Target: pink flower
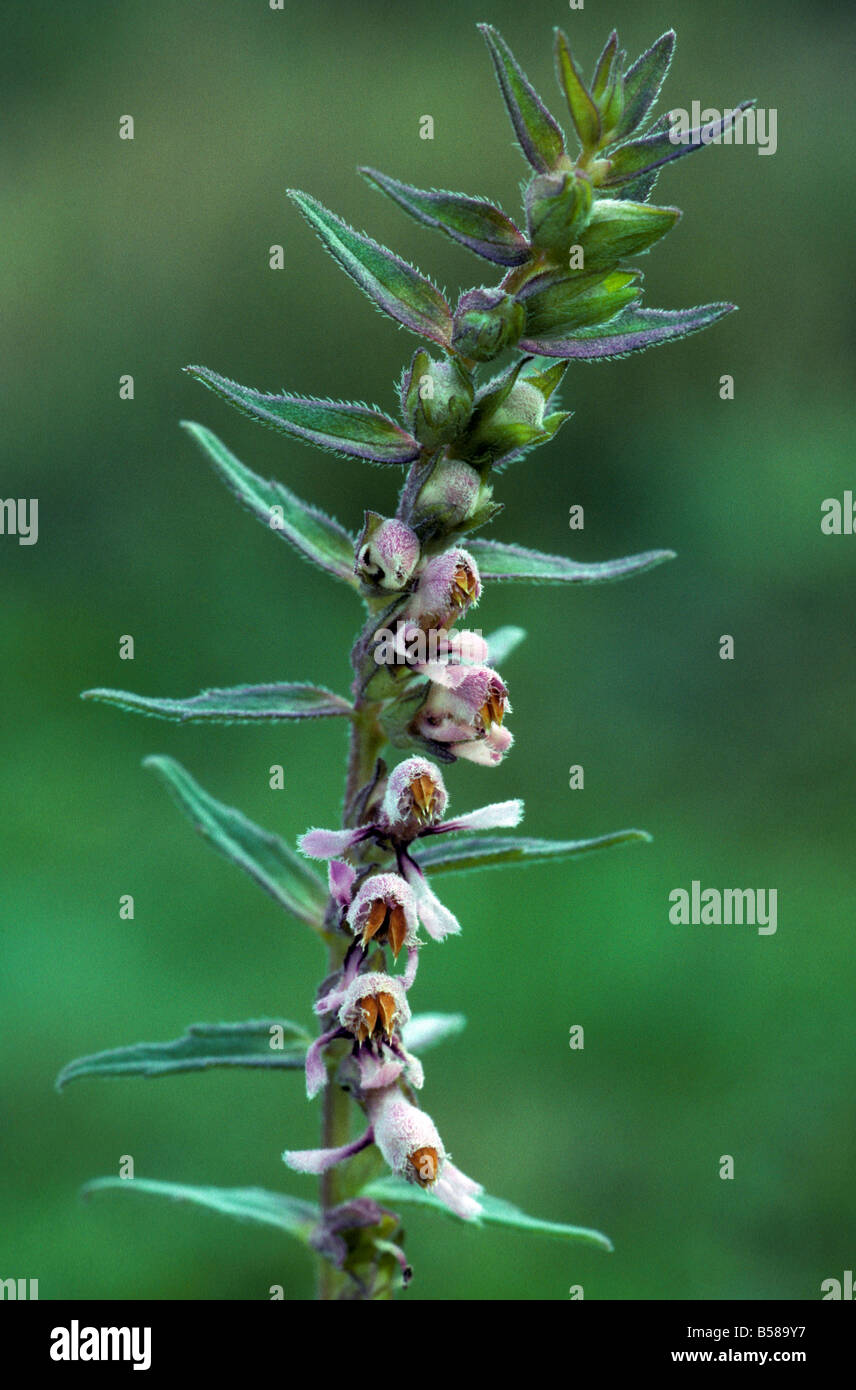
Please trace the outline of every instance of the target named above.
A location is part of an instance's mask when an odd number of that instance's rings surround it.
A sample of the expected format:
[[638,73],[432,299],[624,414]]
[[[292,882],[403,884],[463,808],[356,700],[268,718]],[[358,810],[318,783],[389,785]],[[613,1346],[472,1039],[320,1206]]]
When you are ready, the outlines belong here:
[[381,945],[389,944],[395,959],[404,945],[411,949],[418,945],[416,934],[418,925],[415,898],[412,890],[402,876],[392,873],[375,874],[364,881],[351,903],[346,920],[355,938],[359,938],[364,950],[372,940]]
[[477,603],[481,593],[481,584],[477,565],[472,556],[463,549],[456,548],[428,560],[419,575],[416,589],[407,610],[408,617],[425,631],[432,629],[450,629],[470,606]]
[[513,741],[511,734],[502,726],[505,715],[511,710],[506,686],[497,673],[487,666],[450,665],[442,668],[429,688],[427,696],[417,713],[413,727],[416,734],[428,740],[446,745],[455,756],[486,765],[498,763]]
[[406,1100],[396,1085],[372,1094],[367,1098],[366,1107],[372,1126],[374,1140],[387,1163],[395,1174],[434,1193],[448,1208],[464,1219],[473,1220],[479,1218],[483,1210],[477,1199],[483,1190],[481,1185],[466,1176],[452,1164],[431,1117]]

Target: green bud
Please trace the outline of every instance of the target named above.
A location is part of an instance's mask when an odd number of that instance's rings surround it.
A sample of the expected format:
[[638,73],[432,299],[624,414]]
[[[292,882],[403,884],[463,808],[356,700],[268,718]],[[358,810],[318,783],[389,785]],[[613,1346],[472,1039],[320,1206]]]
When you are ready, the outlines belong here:
[[478,288],[467,292],[460,297],[455,314],[452,335],[452,347],[463,357],[482,362],[491,360],[507,347],[513,346],[519,338],[523,328],[524,318],[523,310],[512,297],[497,289]]
[[471,415],[474,391],[472,379],[457,361],[434,361],[421,349],[415,354],[410,367],[402,381],[401,394],[403,417],[408,427],[420,444],[429,449],[451,442],[465,429]]
[[529,185],[526,194],[526,212],[530,239],[536,248],[550,251],[564,259],[569,249],[587,223],[592,201],[592,186],[586,177],[573,171],[536,176]]
[[444,457],[439,460],[417,496],[411,513],[410,522],[412,526],[436,532],[448,533],[463,528],[490,503],[492,489],[482,478],[478,470],[468,462],[461,459]]

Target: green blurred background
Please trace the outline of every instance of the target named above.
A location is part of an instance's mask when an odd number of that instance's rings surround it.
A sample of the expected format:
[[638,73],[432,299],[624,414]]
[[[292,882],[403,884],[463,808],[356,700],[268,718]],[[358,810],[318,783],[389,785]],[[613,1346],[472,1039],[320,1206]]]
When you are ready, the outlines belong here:
[[[312,1193],[312,1181],[285,1172],[281,1149],[316,1144],[318,1117],[296,1075],[225,1072],[153,1081],[80,1082],[58,1097],[52,1080],[70,1057],[128,1042],[176,1037],[188,1022],[283,1014],[304,1021],[323,966],[317,942],[197,839],[140,760],[152,751],[173,754],[213,793],[292,840],[308,824],[336,824],[345,734],[336,721],[284,728],[177,728],[79,702],[78,691],[99,683],[176,696],[247,680],[312,679],[344,691],[358,604],[235,506],[177,421],[207,422],[247,463],[358,526],[363,507],[392,508],[396,475],[316,453],[252,426],[180,372],[195,361],[250,385],[395,405],[393,383],[417,342],[376,313],[315,242],[284,190],[297,185],[419,264],[452,293],[482,279],[482,263],[407,219],[354,173],[363,162],[422,186],[458,188],[496,198],[514,215],[524,172],[475,22],[495,22],[557,114],[550,25],[564,23],[587,72],[613,24],[633,56],[672,23],[680,38],[665,103],[725,107],[749,95],[778,112],[778,153],[716,146],[663,172],[656,198],[684,207],[684,221],[644,264],[650,306],[734,299],[741,312],[689,341],[614,363],[570,367],[562,403],[577,413],[557,441],[502,477],[494,536],[589,560],[670,545],[679,559],[631,582],[587,590],[492,588],[478,610],[479,627],[522,622],[530,640],[508,663],[516,749],[495,772],[460,764],[447,777],[457,810],[522,794],[528,834],[570,838],[641,824],[655,840],[562,866],[503,870],[442,883],[464,934],[423,954],[417,1007],[467,1012],[467,1033],[427,1056],[424,1100],[460,1166],[535,1215],[599,1226],[615,1240],[614,1256],[406,1213],[414,1299],[563,1299],[579,1283],[589,1299],[819,1298],[821,1281],[853,1266],[854,1142],[853,593],[856,538],[821,535],[820,501],[855,485],[845,406],[851,373],[846,237],[850,22],[843,7],[778,0],[614,0],[573,12],[560,3],[290,4],[280,14],[261,0],[91,2],[76,7],[37,3],[6,8],[2,298],[5,318],[3,496],[40,498],[39,544],[0,539],[2,664],[3,1163],[0,1277],[39,1277],[41,1298],[267,1298],[270,1284],[311,1297],[311,1259],[279,1234],[131,1193],[78,1200],[79,1185],[133,1155],[139,1176]],[[667,893],[698,878],[705,886],[778,888],[779,931],[670,926]],[[567,531],[571,504],[585,506],[585,532]],[[285,791],[268,789],[270,764],[285,765]],[[585,791],[568,790],[568,767],[585,766]],[[134,114],[134,143],[118,140],[120,115]],[[134,374],[135,401],[119,401],[120,374]],[[135,921],[118,920],[122,893],[135,895]],[[719,660],[720,634],[735,636],[736,660]],[[719,400],[720,374],[734,375],[736,399]],[[124,633],[135,636],[134,664],[117,657]],[[585,1051],[569,1050],[569,1027],[585,1026]],[[434,115],[434,142],[418,138],[420,115]],[[273,243],[285,246],[285,270],[268,269]],[[720,1155],[734,1155],[735,1180],[719,1179]]]

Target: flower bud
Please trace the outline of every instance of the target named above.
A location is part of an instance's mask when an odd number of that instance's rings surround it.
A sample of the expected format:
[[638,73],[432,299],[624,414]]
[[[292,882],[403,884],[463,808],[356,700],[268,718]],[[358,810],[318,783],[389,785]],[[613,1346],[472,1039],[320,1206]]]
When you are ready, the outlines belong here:
[[399,764],[389,776],[383,803],[383,813],[390,826],[401,831],[434,824],[444,815],[448,802],[448,798],[441,774],[434,764],[421,757],[412,757]]
[[587,223],[592,203],[592,185],[585,176],[571,171],[538,175],[530,183],[526,192],[526,209],[530,238],[535,246],[552,252],[563,260],[567,255],[570,247]]
[[484,481],[478,470],[473,465],[458,458],[441,458],[420,491],[413,505],[411,520],[416,524],[430,524],[432,528],[446,533],[459,529],[464,529],[467,522],[483,523],[500,509],[492,500],[492,486]]
[[401,398],[403,417],[408,428],[422,445],[431,450],[454,439],[465,429],[471,415],[474,392],[472,380],[457,361],[434,361],[421,349],[415,355],[401,383]]
[[371,511],[365,513],[365,524],[356,548],[355,572],[366,588],[373,592],[402,590],[408,583],[420,558],[419,539],[409,527],[397,519],[386,519]]
[[488,361],[497,356],[503,349],[516,343],[523,330],[525,318],[523,308],[509,295],[498,289],[478,288],[465,293],[460,297],[455,314],[452,333],[452,347],[463,356],[479,362]]
[[354,936],[360,939],[364,950],[372,940],[379,945],[389,944],[395,959],[403,947],[416,945],[417,918],[415,898],[412,889],[402,877],[393,873],[376,874],[365,880],[355,896],[347,915],[347,922]]

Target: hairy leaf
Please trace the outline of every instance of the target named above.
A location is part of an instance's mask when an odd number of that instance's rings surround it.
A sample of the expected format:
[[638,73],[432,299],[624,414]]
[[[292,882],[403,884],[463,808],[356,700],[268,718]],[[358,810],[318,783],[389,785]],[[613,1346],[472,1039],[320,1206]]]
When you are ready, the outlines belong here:
[[625,104],[622,118],[614,138],[620,139],[628,135],[641,126],[658,96],[670,66],[676,42],[675,31],[670,29],[660,36],[650,48],[640,56],[624,76],[624,92]]
[[618,33],[613,29],[596,63],[590,90],[593,98],[598,102],[604,94],[608,84],[614,60],[618,50]]
[[288,190],[290,195],[332,256],[378,307],[409,329],[447,347],[451,341],[452,311],[443,294],[415,268],[372,239],[356,231],[313,198],[297,190]]
[[479,28],[488,46],[502,95],[523,153],[536,172],[547,172],[553,168],[564,153],[564,139],[560,128],[534,89],[499,32],[489,24],[478,24]]
[[578,330],[567,338],[520,339],[520,349],[545,355],[572,359],[591,360],[618,357],[656,345],[681,338],[710,326],[737,306],[724,303],[715,303],[681,310],[646,309],[636,305],[629,306],[618,317],[606,324]]
[[189,818],[198,832],[222,856],[241,868],[282,906],[300,920],[317,929],[322,925],[327,902],[327,892],[324,884],[308,863],[276,835],[260,828],[240,812],[211,797],[176,760],[165,756],[151,756],[144,760],[143,766],[155,772],[164,783],[179,807]]
[[557,27],[555,33],[555,52],[558,80],[565,95],[572,119],[583,149],[587,151],[596,148],[601,136],[601,121],[598,109],[587,89],[577,66],[571,54],[566,35]]
[[506,214],[486,200],[441,190],[420,190],[367,167],[362,167],[360,171],[368,181],[384,192],[406,212],[423,224],[441,231],[489,261],[509,267],[521,265],[529,258],[529,247],[525,237]]
[[509,625],[499,628],[485,638],[488,646],[488,664],[492,667],[497,667],[505,662],[508,658],[525,639],[526,631],[518,626]]
[[629,843],[650,841],[649,833],[636,829],[629,829],[586,840],[572,841],[549,841],[513,835],[437,837],[431,844],[410,855],[423,870],[432,873],[465,871],[514,863],[532,863],[564,860],[598,850]]
[[268,394],[242,386],[203,367],[189,365],[184,370],[247,416],[264,425],[344,457],[358,458],[382,464],[406,464],[416,459],[420,451],[417,441],[405,430],[384,414],[360,404],[327,401],[284,394]]
[[164,1196],[176,1201],[199,1205],[228,1216],[275,1227],[305,1243],[320,1216],[320,1212],[315,1203],[258,1188],[226,1188],[190,1185],[140,1178],[127,1179],[109,1176],[92,1180],[82,1188],[82,1196],[87,1197],[94,1193],[112,1189]]
[[565,338],[581,328],[611,320],[624,308],[639,299],[639,272],[614,270],[601,276],[587,277],[583,283],[573,277],[558,281],[547,288],[531,293],[523,301],[526,316],[524,332],[527,340]]
[[354,540],[338,522],[303,501],[276,480],[265,481],[240,462],[213,432],[201,425],[186,420],[182,425],[205,451],[219,476],[237,499],[269,529],[292,544],[302,556],[329,573],[355,587],[359,584],[354,572]]
[[[483,1207],[483,1216],[476,1222],[466,1224],[493,1225],[512,1228],[530,1233],[592,1245],[609,1252],[613,1250],[612,1242],[604,1235],[596,1230],[560,1223],[543,1221],[529,1216],[513,1205],[503,1200],[484,1194],[478,1199]],[[463,1220],[452,1212],[429,1191],[398,1177],[386,1177],[373,1182],[364,1190],[364,1194],[380,1201],[395,1204],[408,1203],[426,1207],[455,1220]]]
[[509,581],[543,583],[570,583],[587,584],[613,581],[646,571],[668,559],[674,558],[674,552],[667,550],[653,551],[615,560],[589,563],[577,562],[564,557],[545,554],[513,544],[475,538],[470,542],[468,547],[478,564],[482,581]]
[[621,199],[597,199],[593,205],[590,220],[580,238],[587,270],[606,264],[615,264],[618,260],[644,253],[658,240],[669,232],[681,217],[680,209],[673,207],[662,207]]
[[672,139],[677,129],[666,119],[658,123],[658,128],[650,134],[619,146],[610,154],[611,168],[603,184],[604,188],[616,187],[660,166],[713,142],[715,138],[729,129],[745,110],[754,105],[754,99],[750,99],[725,112],[722,117],[687,132],[684,140]]
[[205,690],[196,696],[180,699],[147,697],[119,690],[97,688],[83,692],[82,698],[107,703],[126,710],[178,722],[251,723],[262,721],[351,715],[352,706],[341,697],[321,687],[306,684],[273,683],[263,685]]
[[402,1029],[402,1041],[407,1049],[415,1053],[421,1053],[460,1033],[466,1025],[466,1017],[462,1014],[425,1013],[414,1016]]
[[[88,1076],[104,1077],[133,1076],[155,1077],[224,1066],[296,1069],[303,1067],[307,1048],[312,1040],[304,1029],[289,1021],[272,1019],[232,1023],[190,1025],[183,1037],[168,1042],[135,1044],[77,1058],[62,1070],[56,1080],[56,1089],[60,1090],[70,1081]],[[271,1046],[273,1028],[282,1030],[282,1046]]]

